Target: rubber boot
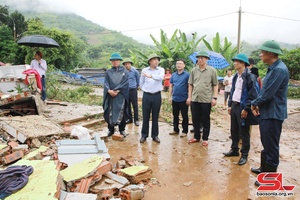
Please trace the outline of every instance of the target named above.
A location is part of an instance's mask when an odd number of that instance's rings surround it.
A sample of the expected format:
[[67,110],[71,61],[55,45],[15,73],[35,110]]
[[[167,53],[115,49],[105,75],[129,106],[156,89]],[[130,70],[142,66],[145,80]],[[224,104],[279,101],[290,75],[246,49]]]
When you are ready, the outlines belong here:
[[[263,171],[261,172],[277,172],[277,167],[270,165],[266,163],[264,167],[263,166]],[[257,181],[255,181],[255,186],[260,186],[260,183]]]
[[254,174],[258,174],[261,173],[264,169],[263,168],[265,164],[266,160],[266,158],[264,153],[262,150],[261,155],[260,167],[258,168],[251,168],[251,172],[256,173]]

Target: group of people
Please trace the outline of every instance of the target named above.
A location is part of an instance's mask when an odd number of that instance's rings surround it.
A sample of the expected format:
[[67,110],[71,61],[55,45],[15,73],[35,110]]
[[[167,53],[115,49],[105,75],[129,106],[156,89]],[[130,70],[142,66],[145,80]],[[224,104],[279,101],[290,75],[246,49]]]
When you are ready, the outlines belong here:
[[[250,148],[250,126],[259,124],[260,137],[263,148],[261,152],[260,168],[251,168],[251,172],[258,174],[264,172],[276,172],[279,164],[279,145],[283,122],[287,117],[287,95],[289,76],[288,70],[285,64],[277,57],[283,53],[279,45],[274,41],[267,41],[258,48],[261,50],[260,57],[263,62],[269,66],[263,84],[259,76],[257,68],[253,68],[254,61],[243,54],[238,54],[232,59],[234,63],[234,67],[237,72],[233,77],[228,102],[228,112],[231,116],[231,125],[230,129],[232,142],[230,151],[223,154],[226,157],[238,156],[242,153],[237,165],[244,165],[247,161]],[[242,142],[240,153],[238,145],[240,138]],[[257,180],[254,185],[259,186],[260,184]]]
[[[287,67],[278,57],[282,52],[279,44],[274,41],[266,41],[260,48],[260,59],[269,66],[262,85],[257,68],[253,67],[255,61],[244,54],[238,54],[232,59],[236,73],[232,76],[232,70],[228,69],[224,80],[225,90],[225,97],[224,108],[227,108],[231,123],[230,129],[232,144],[229,152],[224,153],[224,157],[241,156],[237,165],[244,165],[247,161],[250,148],[250,125],[259,125],[260,135],[263,148],[261,152],[261,167],[251,169],[253,173],[270,172],[276,172],[279,164],[279,142],[282,129],[282,124],[287,115],[287,91],[289,76]],[[142,113],[143,121],[142,125],[140,143],[145,143],[149,135],[149,128],[150,114],[152,118],[151,137],[154,142],[160,143],[158,121],[162,98],[161,93],[164,89],[162,83],[165,78],[165,69],[159,66],[160,59],[159,55],[150,55],[148,59],[148,67],[142,69],[140,78],[135,71],[130,60],[125,59],[123,63],[124,67],[120,64],[122,60],[120,54],[115,53],[111,55],[112,68],[106,71],[103,103],[105,120],[108,124],[108,136],[114,135],[114,126],[118,124],[120,133],[125,136],[126,117],[132,123],[132,115],[128,114],[132,109],[127,109],[132,102],[134,109],[134,122],[138,122],[137,99],[137,92],[138,86],[143,91],[142,106]],[[178,135],[183,138],[187,136],[189,119],[188,115],[189,105],[191,108],[194,136],[188,143],[198,143],[202,140],[202,146],[207,146],[210,132],[210,118],[211,108],[217,104],[218,86],[217,71],[206,63],[211,58],[206,51],[200,51],[197,56],[197,63],[190,73],[185,70],[186,61],[182,59],[176,60],[176,71],[166,77],[169,81],[168,90],[168,98],[172,105],[173,119],[173,130],[169,135]],[[182,130],[180,134],[179,117],[180,112],[182,117]],[[243,141],[239,152],[239,143],[240,138]]]

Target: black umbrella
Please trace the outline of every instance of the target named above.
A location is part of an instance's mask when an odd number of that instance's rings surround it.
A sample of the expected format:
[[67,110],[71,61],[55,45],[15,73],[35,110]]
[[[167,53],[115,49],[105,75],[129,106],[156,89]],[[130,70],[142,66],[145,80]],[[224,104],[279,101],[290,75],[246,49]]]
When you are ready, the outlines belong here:
[[59,47],[59,45],[54,39],[41,35],[31,35],[29,36],[25,36],[18,40],[17,42],[19,45],[23,45],[33,47],[53,48]]

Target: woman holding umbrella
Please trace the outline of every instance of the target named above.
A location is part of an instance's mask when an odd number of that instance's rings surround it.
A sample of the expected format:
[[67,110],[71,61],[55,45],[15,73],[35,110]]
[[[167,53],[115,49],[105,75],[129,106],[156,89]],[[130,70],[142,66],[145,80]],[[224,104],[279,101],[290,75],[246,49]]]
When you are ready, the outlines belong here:
[[41,52],[39,51],[37,51],[34,57],[34,60],[31,61],[30,67],[31,69],[35,69],[39,74],[41,78],[42,88],[42,90],[41,97],[44,102],[46,99],[46,78],[47,64],[45,60],[41,58],[43,57]]

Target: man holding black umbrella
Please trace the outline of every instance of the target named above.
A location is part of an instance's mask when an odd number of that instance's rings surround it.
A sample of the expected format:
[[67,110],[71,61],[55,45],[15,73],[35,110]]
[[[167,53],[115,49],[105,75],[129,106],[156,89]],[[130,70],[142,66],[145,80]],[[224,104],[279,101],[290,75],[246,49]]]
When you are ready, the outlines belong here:
[[41,78],[42,88],[42,90],[41,97],[44,102],[46,99],[46,78],[47,64],[45,60],[41,58],[44,57],[40,51],[37,51],[34,57],[35,59],[31,61],[30,67],[31,69],[35,69],[39,74]]

